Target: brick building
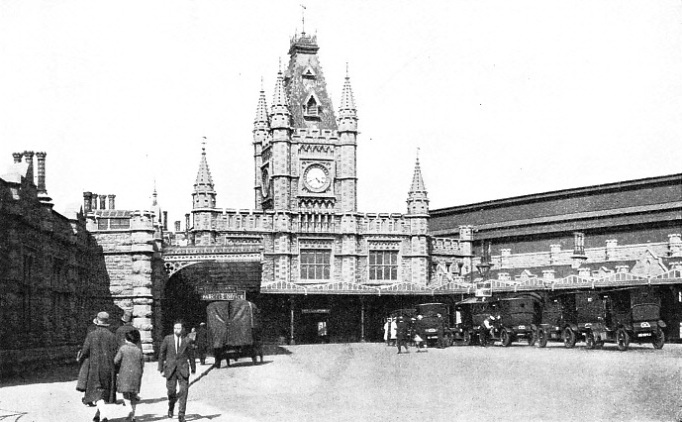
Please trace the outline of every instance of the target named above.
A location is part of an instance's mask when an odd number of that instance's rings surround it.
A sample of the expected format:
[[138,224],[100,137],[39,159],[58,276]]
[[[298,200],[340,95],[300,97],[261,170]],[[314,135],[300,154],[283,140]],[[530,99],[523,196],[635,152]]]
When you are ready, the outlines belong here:
[[[113,303],[109,289],[109,274],[102,256],[102,249],[87,230],[84,216],[77,209],[62,215],[55,211],[46,191],[45,152],[14,153],[14,162],[0,178],[0,318],[3,322],[0,326],[0,376],[24,370],[33,366],[51,364],[57,361],[72,361],[85,336],[88,326],[98,311],[105,310],[120,316]],[[34,178],[34,154],[37,159],[37,184]]]

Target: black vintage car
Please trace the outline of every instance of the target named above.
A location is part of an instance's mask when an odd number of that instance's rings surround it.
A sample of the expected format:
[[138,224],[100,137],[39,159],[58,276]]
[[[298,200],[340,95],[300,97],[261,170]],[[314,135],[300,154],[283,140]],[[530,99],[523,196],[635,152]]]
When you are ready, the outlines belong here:
[[574,332],[577,332],[576,311],[575,299],[576,295],[574,292],[551,295],[545,295],[542,306],[541,319],[536,334],[537,343],[539,347],[545,347],[550,340],[563,341],[566,347],[573,347],[576,341]]
[[576,327],[565,331],[564,338],[568,346],[572,347],[578,338],[584,339],[587,349],[599,348],[603,346],[605,342],[615,342],[621,351],[627,350],[631,341],[635,341],[639,343],[650,342],[656,350],[662,348],[665,342],[665,336],[663,330],[666,325],[660,318],[660,296],[657,288],[645,286],[641,287],[625,288],[599,292],[579,292],[575,294],[576,318]]
[[426,336],[425,341],[429,347],[436,345],[440,347],[447,347],[452,346],[454,339],[454,334],[451,321],[450,307],[443,303],[428,303],[424,304],[419,304],[415,307],[417,315],[422,315],[420,322],[421,326]]
[[462,345],[467,346],[480,343],[478,333],[484,320],[492,312],[491,302],[488,298],[476,297],[471,297],[455,304],[455,319],[452,330],[454,340],[460,341]]
[[[469,308],[471,313],[471,331],[468,340],[470,345],[472,335],[478,339],[479,344],[485,346],[499,340],[504,347],[510,346],[512,342],[525,339],[530,346],[536,342],[536,334],[540,320],[542,298],[536,294],[520,294],[511,297],[482,300],[471,300],[458,303],[458,307],[463,310]],[[491,336],[483,321],[491,315],[497,318],[493,323],[494,328]]]

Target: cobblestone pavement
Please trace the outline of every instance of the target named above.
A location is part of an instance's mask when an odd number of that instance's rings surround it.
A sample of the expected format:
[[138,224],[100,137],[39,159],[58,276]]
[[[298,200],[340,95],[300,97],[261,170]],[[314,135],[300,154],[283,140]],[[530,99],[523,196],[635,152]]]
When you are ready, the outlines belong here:
[[[666,345],[663,350],[655,351],[650,345],[634,346],[628,352],[619,352],[614,345],[607,345],[604,350],[586,350],[581,346],[568,350],[555,343],[544,349],[517,344],[509,348],[453,347],[446,349],[430,349],[425,353],[396,354],[396,349],[379,343],[294,346],[280,348],[280,354],[266,355],[264,364],[254,365],[249,360],[238,362],[229,368],[213,369],[209,366],[200,366],[189,393],[187,421],[468,421],[576,421],[675,421],[682,405],[682,386],[680,382],[682,345]],[[0,388],[0,421],[90,421],[95,410],[82,405],[73,380],[56,382],[24,384]],[[153,362],[146,365],[137,420],[141,422],[167,420],[164,381]],[[120,406],[112,406],[118,421],[124,421],[125,409]]]

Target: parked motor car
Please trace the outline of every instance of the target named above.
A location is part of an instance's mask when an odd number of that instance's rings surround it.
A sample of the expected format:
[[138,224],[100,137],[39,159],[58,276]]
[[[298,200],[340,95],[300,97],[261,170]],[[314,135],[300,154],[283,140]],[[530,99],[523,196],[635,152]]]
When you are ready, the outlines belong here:
[[[481,346],[499,341],[504,348],[510,346],[513,342],[525,339],[529,345],[534,345],[536,338],[536,332],[540,321],[542,301],[540,296],[533,293],[516,295],[511,297],[501,298],[489,303],[487,308],[483,308],[483,312],[474,315],[474,322]],[[490,313],[497,317],[493,324],[494,328],[491,333],[483,326],[483,322]]]
[[666,326],[665,322],[660,319],[660,294],[656,287],[642,286],[616,289],[598,292],[579,292],[575,294],[577,328],[570,333],[566,332],[565,337],[572,337],[575,345],[575,339],[580,338],[584,339],[587,350],[602,347],[605,342],[614,342],[621,351],[627,350],[631,341],[635,341],[639,343],[650,342],[655,349],[661,349],[665,343],[665,335],[663,330]]
[[452,317],[450,312],[450,308],[447,304],[441,303],[427,303],[415,305],[417,315],[423,316],[420,323],[426,336],[425,341],[429,347],[436,345],[440,347],[447,347],[452,346],[454,339],[454,335],[452,327]]

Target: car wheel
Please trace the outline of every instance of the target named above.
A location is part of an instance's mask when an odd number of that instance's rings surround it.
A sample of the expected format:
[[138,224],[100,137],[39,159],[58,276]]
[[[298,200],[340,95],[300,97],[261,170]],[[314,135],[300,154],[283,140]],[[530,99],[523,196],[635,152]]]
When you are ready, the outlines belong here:
[[573,348],[575,345],[576,341],[576,337],[575,333],[570,327],[566,327],[563,332],[563,338],[564,344],[566,348]]
[[538,334],[537,332],[538,340],[538,344],[540,348],[544,348],[547,344],[549,339],[548,333],[544,330],[542,329],[538,329]]
[[585,334],[586,349],[591,350],[595,348],[595,344],[596,344],[594,335],[591,331]]
[[512,341],[512,337],[511,333],[507,330],[503,329],[500,336],[502,345],[504,347],[508,347],[511,345]]
[[616,333],[618,349],[621,351],[625,351],[628,349],[630,341],[630,337],[627,331],[623,328],[619,328]]
[[472,337],[470,332],[468,331],[464,331],[463,336],[463,345],[468,346],[470,346],[472,343]]
[[659,328],[658,328],[656,332],[654,334],[652,342],[655,349],[660,349],[664,346],[665,342],[665,335],[663,331]]

